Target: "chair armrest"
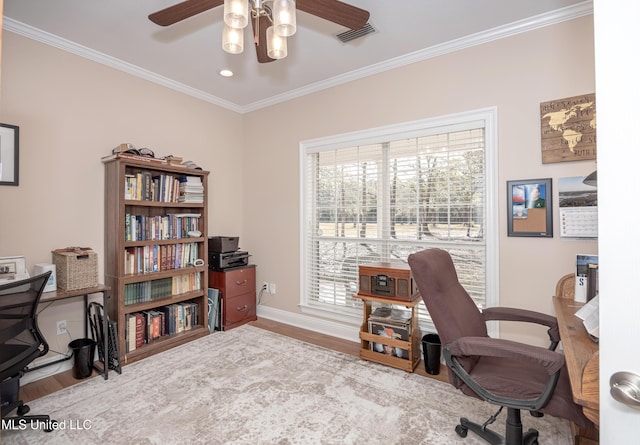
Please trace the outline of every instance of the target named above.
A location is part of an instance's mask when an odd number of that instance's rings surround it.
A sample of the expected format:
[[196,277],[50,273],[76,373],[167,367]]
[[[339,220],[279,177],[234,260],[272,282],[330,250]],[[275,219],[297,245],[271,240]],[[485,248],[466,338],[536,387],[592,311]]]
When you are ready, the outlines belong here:
[[564,366],[565,360],[562,354],[540,347],[503,339],[496,339],[488,337],[463,337],[447,345],[452,355],[457,357],[466,356],[487,356],[521,360],[536,364],[543,366],[546,371],[549,375],[553,375]]
[[482,312],[485,321],[495,320],[500,321],[513,321],[535,323],[549,327],[548,332],[549,338],[553,345],[552,350],[555,349],[555,345],[560,341],[559,329],[556,317],[538,312],[519,308],[499,307],[484,308]]

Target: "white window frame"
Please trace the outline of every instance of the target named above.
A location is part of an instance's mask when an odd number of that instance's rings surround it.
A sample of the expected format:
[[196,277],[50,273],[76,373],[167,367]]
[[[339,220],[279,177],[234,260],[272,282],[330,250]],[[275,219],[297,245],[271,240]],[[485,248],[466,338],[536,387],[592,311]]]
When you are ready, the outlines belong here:
[[[309,197],[306,189],[308,165],[307,153],[385,142],[394,139],[416,137],[443,131],[475,121],[484,121],[485,135],[485,167],[486,205],[485,246],[486,256],[485,307],[499,306],[499,265],[498,173],[497,107],[481,109],[359,131],[304,141],[300,142],[300,280],[300,309],[304,313],[354,325],[360,325],[362,321],[362,314],[357,315],[329,307],[320,307],[311,304],[307,301],[308,275],[307,229],[309,224],[306,213],[306,204]],[[498,337],[498,323],[491,322],[488,326],[489,335]],[[429,324],[425,325],[421,322],[423,329],[435,329]]]

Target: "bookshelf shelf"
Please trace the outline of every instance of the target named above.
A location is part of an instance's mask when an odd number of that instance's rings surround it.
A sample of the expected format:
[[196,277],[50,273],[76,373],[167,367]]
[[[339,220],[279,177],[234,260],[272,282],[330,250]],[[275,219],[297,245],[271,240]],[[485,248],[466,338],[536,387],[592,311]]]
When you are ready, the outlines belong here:
[[[124,363],[130,363],[208,334],[208,314],[207,293],[208,285],[207,188],[208,172],[169,164],[125,157],[103,160],[105,168],[105,282],[113,291],[113,302],[110,306],[110,317],[117,322],[117,337]],[[199,230],[201,236],[189,237],[187,231]],[[193,265],[196,259],[203,260],[204,265]],[[178,202],[185,199],[198,202]]]

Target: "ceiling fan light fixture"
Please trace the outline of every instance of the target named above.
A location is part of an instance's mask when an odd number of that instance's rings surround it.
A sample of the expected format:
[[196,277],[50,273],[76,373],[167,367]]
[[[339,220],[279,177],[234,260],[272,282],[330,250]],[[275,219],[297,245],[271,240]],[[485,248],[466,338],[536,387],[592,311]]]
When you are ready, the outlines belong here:
[[233,28],[242,29],[246,27],[248,23],[248,0],[224,0],[224,23]]
[[296,31],[296,5],[295,0],[273,0],[272,8],[273,18],[273,23],[275,31],[278,35],[286,37],[294,35]]
[[272,59],[281,59],[287,56],[287,38],[280,35],[279,36],[275,30],[274,26],[269,26],[266,31],[267,45],[267,52],[268,56]]
[[241,29],[231,27],[225,23],[223,26],[222,39],[222,47],[225,52],[232,54],[239,54],[243,52],[244,40],[243,36],[244,34],[243,29],[239,28]]

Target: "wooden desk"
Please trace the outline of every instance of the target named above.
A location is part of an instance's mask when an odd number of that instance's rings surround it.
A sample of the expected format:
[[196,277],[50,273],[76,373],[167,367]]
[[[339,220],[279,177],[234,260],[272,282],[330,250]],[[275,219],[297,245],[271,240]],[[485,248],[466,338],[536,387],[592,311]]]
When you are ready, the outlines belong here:
[[[575,316],[575,312],[585,304],[574,301],[573,292],[574,275],[568,274],[559,281],[553,301],[560,332],[563,350],[572,389],[574,402],[581,406],[586,417],[599,426],[599,346],[588,335],[581,319]],[[576,443],[594,443],[586,441],[581,441],[577,438],[583,435],[592,440],[597,440],[597,431],[590,431],[576,433]]]
[[[96,287],[67,291],[58,290],[42,294],[39,304],[49,303],[71,298],[84,297],[84,335],[88,339],[88,316],[87,312],[88,306],[88,295],[96,293],[102,293],[103,297],[103,303],[104,313],[108,314],[108,292],[110,288],[101,284]],[[108,344],[109,340],[108,329],[108,321],[106,315],[103,319],[104,345],[105,361],[108,361]],[[103,363],[103,367],[101,368],[94,364],[94,368],[103,375],[104,380],[108,380],[108,363]],[[51,362],[41,366],[48,366],[68,359],[69,357]],[[34,370],[40,367],[36,367],[29,370]]]

